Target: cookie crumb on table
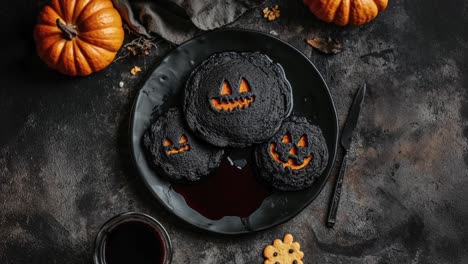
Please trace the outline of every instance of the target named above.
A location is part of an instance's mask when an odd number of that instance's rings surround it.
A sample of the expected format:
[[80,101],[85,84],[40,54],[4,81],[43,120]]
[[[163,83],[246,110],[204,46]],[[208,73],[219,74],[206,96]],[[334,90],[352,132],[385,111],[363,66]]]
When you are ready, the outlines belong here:
[[278,6],[278,5],[273,6],[275,7],[269,8],[267,7],[263,9],[263,17],[269,20],[270,21],[274,20],[280,17],[280,10]]
[[131,69],[130,73],[133,75],[136,75],[137,73],[142,71],[141,67],[137,66],[135,66]]

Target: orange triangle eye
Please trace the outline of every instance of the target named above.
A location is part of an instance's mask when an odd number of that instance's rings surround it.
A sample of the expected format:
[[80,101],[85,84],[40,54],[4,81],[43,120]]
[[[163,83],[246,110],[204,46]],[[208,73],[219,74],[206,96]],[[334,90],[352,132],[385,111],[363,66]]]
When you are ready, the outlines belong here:
[[163,143],[163,146],[167,147],[168,146],[169,146],[173,144],[170,140],[166,138]]
[[222,95],[231,95],[232,93],[231,87],[230,86],[228,82],[226,81],[224,81],[222,85],[221,94]]
[[242,79],[240,85],[239,89],[239,93],[243,93],[250,92],[251,90],[249,85],[245,79]]
[[307,139],[306,135],[305,135],[301,136],[301,137],[297,145],[297,146],[302,147],[307,147],[308,145]]
[[282,143],[291,143],[291,137],[289,133],[288,133],[284,135],[282,139]]
[[185,135],[182,135],[180,138],[179,142],[180,144],[184,144],[188,142],[188,140]]

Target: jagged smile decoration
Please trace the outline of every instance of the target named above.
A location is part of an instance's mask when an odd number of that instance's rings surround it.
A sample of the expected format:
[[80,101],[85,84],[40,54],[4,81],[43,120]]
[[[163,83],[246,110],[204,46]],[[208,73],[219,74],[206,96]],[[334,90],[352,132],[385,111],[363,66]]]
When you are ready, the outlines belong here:
[[211,104],[216,110],[221,111],[226,111],[230,112],[236,110],[242,109],[249,108],[254,101],[255,98],[251,91],[251,88],[247,81],[242,77],[239,87],[238,92],[233,95],[232,89],[228,81],[224,80],[222,84],[220,95],[222,96],[216,97],[211,99]]

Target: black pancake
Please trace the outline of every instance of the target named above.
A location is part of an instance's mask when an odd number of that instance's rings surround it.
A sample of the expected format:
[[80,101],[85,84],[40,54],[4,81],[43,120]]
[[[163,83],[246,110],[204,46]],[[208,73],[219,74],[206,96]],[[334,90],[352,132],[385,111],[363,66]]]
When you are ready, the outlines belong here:
[[258,176],[265,182],[276,189],[284,191],[290,191],[303,189],[311,186],[315,179],[319,177],[327,165],[328,159],[328,152],[325,140],[320,128],[309,123],[305,117],[299,117],[293,116],[284,121],[280,129],[269,141],[259,145],[256,148],[256,160],[259,171]]
[[258,53],[246,53],[225,52],[211,56],[193,71],[186,84],[184,100],[184,112],[188,125],[195,133],[208,142],[219,147],[244,147],[265,141],[275,134],[284,119],[289,115],[292,108],[292,91],[281,66],[273,62],[265,55]]
[[143,138],[143,142],[153,166],[157,172],[163,175],[172,181],[187,183],[192,183],[200,180],[208,175],[212,169],[216,168],[220,163],[224,151],[222,149],[209,145],[198,139],[188,130],[184,122],[182,113],[177,108],[172,108],[158,118],[145,133]]

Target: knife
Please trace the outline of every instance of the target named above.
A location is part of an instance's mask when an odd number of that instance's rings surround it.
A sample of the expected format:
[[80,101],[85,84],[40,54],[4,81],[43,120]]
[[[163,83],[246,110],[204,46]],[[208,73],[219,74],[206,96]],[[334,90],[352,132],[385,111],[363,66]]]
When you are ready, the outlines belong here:
[[363,104],[366,91],[366,84],[364,84],[357,92],[355,96],[346,121],[343,129],[340,141],[341,146],[344,148],[344,157],[342,161],[339,174],[335,184],[331,202],[329,209],[327,221],[326,226],[332,228],[335,224],[337,211],[341,195],[344,175],[345,175],[348,156],[348,152],[350,148],[351,143],[353,134],[357,124],[361,108]]

